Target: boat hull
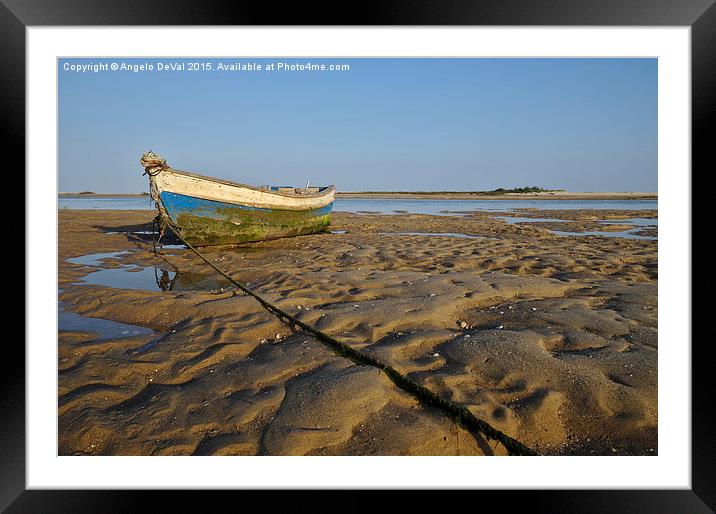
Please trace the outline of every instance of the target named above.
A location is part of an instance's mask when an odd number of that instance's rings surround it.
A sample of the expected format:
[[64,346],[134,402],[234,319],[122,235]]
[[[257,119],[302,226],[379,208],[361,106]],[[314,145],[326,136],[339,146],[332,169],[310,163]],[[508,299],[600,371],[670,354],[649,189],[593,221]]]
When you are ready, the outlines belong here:
[[158,195],[163,212],[180,231],[183,239],[193,246],[228,245],[259,241],[315,233],[325,230],[330,223],[330,215],[333,205],[332,197],[327,205],[303,210],[253,206],[208,199],[162,190]]

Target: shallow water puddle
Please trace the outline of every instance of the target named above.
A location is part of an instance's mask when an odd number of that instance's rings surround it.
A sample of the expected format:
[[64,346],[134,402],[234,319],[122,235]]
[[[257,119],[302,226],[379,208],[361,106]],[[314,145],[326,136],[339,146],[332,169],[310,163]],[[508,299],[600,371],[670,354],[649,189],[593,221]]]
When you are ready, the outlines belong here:
[[224,290],[233,288],[232,284],[226,279],[215,273],[206,274],[202,273],[179,273],[152,267],[126,266],[126,267],[107,269],[100,269],[85,276],[79,283],[85,285],[96,285],[121,289],[126,289],[150,291],[197,291]]
[[110,252],[89,254],[78,257],[68,258],[66,260],[71,263],[80,265],[100,267],[105,259],[113,259],[126,254],[130,252],[126,251],[120,251],[118,252]]
[[497,216],[494,218],[502,220],[509,224],[525,223],[536,222],[555,222],[564,223],[572,220],[564,220],[553,218],[541,218],[519,217]]
[[635,225],[641,228],[646,227],[658,227],[658,219],[654,218],[627,218],[629,219],[617,220],[605,220],[600,222],[605,225],[614,224],[630,224]]
[[58,331],[94,332],[98,334],[98,340],[107,340],[153,334],[154,330],[141,326],[128,324],[102,318],[86,317],[74,312],[66,310],[64,306],[64,302],[58,302]]
[[617,237],[630,239],[651,240],[656,240],[659,238],[652,236],[645,236],[632,233],[635,231],[641,230],[641,227],[629,231],[621,232],[597,231],[573,232],[553,230],[551,232],[556,235],[567,236],[592,236],[613,237]]
[[80,284],[95,285],[122,289],[143,290],[147,291],[166,290],[162,285],[162,277],[165,277],[163,283],[168,284],[172,282],[176,273],[163,270],[152,267],[128,266],[123,266],[118,268],[102,269],[92,272],[87,275],[79,282]]
[[169,282],[164,282],[167,288],[162,290],[169,291],[201,291],[224,290],[235,289],[234,285],[226,279],[216,273],[185,273],[176,273],[170,278]]
[[164,249],[175,250],[175,249],[179,250],[180,249],[186,249],[186,246],[182,244],[162,244],[157,246],[159,247],[157,248]]
[[[97,268],[83,277],[78,283],[126,289],[145,290],[151,291],[161,289],[158,276],[165,271],[159,270],[159,275],[154,267],[146,267],[125,264],[114,260],[119,257],[131,253],[128,251],[121,251],[117,252],[97,253],[66,259],[70,263]],[[102,265],[108,260],[116,262],[119,266],[111,268],[103,268]],[[173,279],[173,272],[167,272],[172,274],[168,278]]]
[[[77,284],[84,285],[96,285],[121,289],[152,291],[199,291],[228,289],[233,287],[229,281],[215,273],[178,273],[151,266],[143,266],[119,263],[118,267],[108,268],[102,268],[102,263],[108,259],[115,259],[120,256],[128,254],[129,251],[98,253],[72,258],[68,258],[67,261],[86,266],[97,268],[83,277]],[[164,248],[170,246],[165,244]]]
[[480,236],[461,233],[439,233],[417,232],[399,232],[395,233],[391,232],[379,232],[379,234],[384,235],[418,236],[448,237],[460,238],[481,239],[495,239],[493,238],[489,238],[485,236]]
[[[623,224],[636,225],[633,229],[618,232],[610,231],[570,231],[550,230],[550,232],[556,235],[573,236],[592,236],[617,237],[630,239],[653,240],[659,239],[654,236],[647,236],[639,235],[635,233],[645,228],[658,227],[658,219],[646,218],[626,218],[624,219],[594,220],[603,225],[619,225]],[[568,224],[578,222],[583,220],[565,220],[553,218],[504,217],[500,216],[495,218],[504,221],[509,224],[540,222],[547,222]]]

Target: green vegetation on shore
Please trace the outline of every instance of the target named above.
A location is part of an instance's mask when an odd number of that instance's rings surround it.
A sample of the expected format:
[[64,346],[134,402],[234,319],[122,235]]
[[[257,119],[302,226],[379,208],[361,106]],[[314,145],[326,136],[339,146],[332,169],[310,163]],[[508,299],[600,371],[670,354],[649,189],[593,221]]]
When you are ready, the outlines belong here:
[[564,189],[545,189],[534,185],[529,187],[515,188],[510,189],[500,188],[489,191],[372,191],[350,192],[344,192],[347,194],[399,194],[422,195],[446,195],[463,194],[486,195],[500,195],[512,193],[541,193],[564,192]]
[[552,192],[563,191],[565,190],[548,189],[544,189],[540,187],[534,186],[529,187],[516,188],[508,189],[500,188],[490,191],[481,191],[480,194],[493,195],[498,195],[510,193],[535,193]]

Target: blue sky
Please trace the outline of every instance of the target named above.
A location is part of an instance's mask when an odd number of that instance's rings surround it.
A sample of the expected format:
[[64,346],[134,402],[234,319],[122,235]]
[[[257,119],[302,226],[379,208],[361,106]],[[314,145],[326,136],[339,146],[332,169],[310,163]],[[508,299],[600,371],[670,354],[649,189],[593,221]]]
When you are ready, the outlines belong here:
[[[148,148],[161,153],[174,168],[251,184],[312,185],[336,184],[338,191],[421,190],[486,190],[534,185],[576,191],[657,191],[657,59],[215,59],[102,59],[68,59],[59,61],[59,191],[140,192],[148,189],[137,160]],[[350,64],[350,71],[214,71],[219,63],[279,63]],[[154,65],[154,71],[104,71],[82,73],[63,69],[70,65],[113,62]],[[213,71],[158,71],[159,62],[211,62]]]

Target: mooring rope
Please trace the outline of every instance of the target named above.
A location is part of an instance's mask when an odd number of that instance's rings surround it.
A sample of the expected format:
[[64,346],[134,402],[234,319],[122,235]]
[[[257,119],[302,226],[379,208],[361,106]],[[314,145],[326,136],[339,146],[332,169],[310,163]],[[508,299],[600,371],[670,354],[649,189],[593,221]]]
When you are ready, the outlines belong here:
[[163,170],[169,168],[165,159],[158,154],[153,152],[151,150],[143,154],[140,160],[140,164],[145,168],[143,175],[149,175],[150,177],[154,177]]
[[483,435],[488,439],[497,440],[503,445],[510,455],[537,455],[535,451],[493,427],[485,421],[478,418],[467,408],[441,397],[429,389],[402,374],[390,366],[371,356],[359,351],[287,313],[258,294],[243,284],[235,280],[212,262],[183,238],[178,227],[165,218],[162,220],[186,246],[218,273],[228,280],[243,292],[257,300],[264,308],[292,328],[299,327],[332,348],[340,355],[348,358],[356,363],[375,367],[383,371],[394,384],[423,402],[441,410],[454,419],[459,425]]

